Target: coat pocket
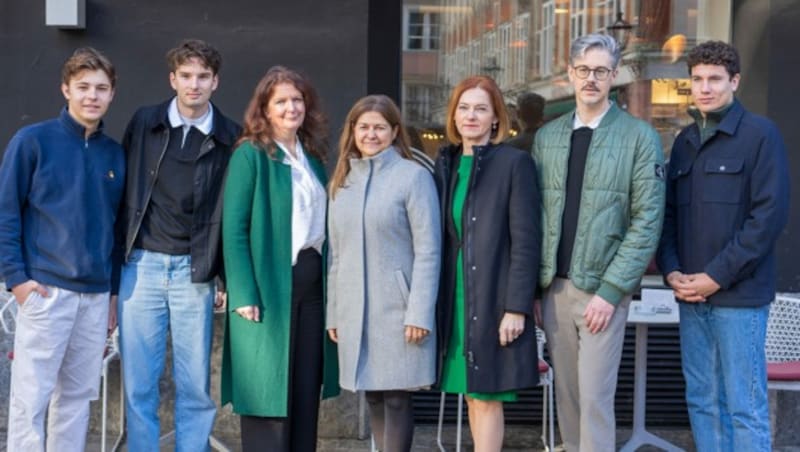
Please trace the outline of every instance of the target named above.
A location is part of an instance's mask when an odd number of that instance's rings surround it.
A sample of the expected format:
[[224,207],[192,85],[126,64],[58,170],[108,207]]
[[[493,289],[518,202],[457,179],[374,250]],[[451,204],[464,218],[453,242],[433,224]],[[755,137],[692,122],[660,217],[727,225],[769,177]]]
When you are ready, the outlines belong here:
[[702,188],[702,198],[704,202],[738,204],[741,200],[741,193],[743,181],[743,176],[744,160],[739,158],[710,158],[705,162],[704,169],[704,174],[705,178]]

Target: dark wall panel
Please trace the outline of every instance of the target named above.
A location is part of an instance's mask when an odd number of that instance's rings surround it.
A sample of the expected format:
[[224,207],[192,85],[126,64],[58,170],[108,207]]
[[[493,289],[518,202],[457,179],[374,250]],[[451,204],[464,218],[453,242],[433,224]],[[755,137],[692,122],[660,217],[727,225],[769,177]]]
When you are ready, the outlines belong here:
[[239,0],[218,1],[214,0],[174,1],[146,0],[86,0],[86,30],[61,30],[45,26],[45,1],[0,1],[0,50],[4,67],[0,74],[0,139],[3,149],[15,130],[26,124],[54,116],[64,103],[59,88],[59,67],[76,46],[91,45],[105,52],[116,65],[119,76],[116,98],[107,117],[108,132],[119,139],[129,118],[137,106],[158,102],[172,95],[163,54],[184,37],[204,38],[219,48],[223,56],[219,88],[212,99],[227,115],[240,121],[247,102],[257,81],[271,65],[280,64],[299,69],[309,75],[319,91],[331,120],[332,144],[336,142],[341,122],[353,101],[367,92],[368,78],[399,72],[399,48],[396,68],[368,71],[368,16],[387,14],[399,16],[400,10],[369,8],[370,0],[334,1],[299,0],[285,1]]
[[783,136],[787,149],[792,186],[792,198],[789,223],[778,242],[776,249],[778,260],[778,290],[784,292],[800,292],[800,266],[797,259],[800,240],[800,154],[800,130],[797,126],[797,106],[800,99],[797,94],[797,75],[800,71],[800,55],[790,44],[800,41],[800,3],[796,0],[734,0],[734,26],[733,41],[739,50],[742,61],[742,79],[739,97],[748,108],[756,113],[764,115],[775,121]]
[[789,44],[800,41],[800,3],[796,0],[772,0],[772,6],[769,27],[769,41],[773,44],[770,48],[768,65],[770,69],[768,77],[768,116],[776,122],[783,135],[787,149],[792,180],[790,220],[777,246],[779,275],[778,287],[780,291],[800,292],[800,265],[798,259],[800,236],[800,173],[800,128],[798,128],[798,106],[800,99],[797,88],[798,73],[800,75],[800,53]]

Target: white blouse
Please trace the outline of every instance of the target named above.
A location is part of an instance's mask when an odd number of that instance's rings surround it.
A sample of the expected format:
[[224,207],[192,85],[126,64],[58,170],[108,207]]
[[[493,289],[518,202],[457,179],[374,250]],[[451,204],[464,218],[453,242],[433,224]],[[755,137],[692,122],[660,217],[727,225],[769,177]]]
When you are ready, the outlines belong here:
[[291,166],[292,193],[292,265],[297,264],[297,256],[302,249],[313,248],[321,253],[325,237],[326,193],[324,188],[315,175],[304,152],[299,137],[296,141],[295,156],[288,152],[284,144],[276,142],[284,151],[284,164]]

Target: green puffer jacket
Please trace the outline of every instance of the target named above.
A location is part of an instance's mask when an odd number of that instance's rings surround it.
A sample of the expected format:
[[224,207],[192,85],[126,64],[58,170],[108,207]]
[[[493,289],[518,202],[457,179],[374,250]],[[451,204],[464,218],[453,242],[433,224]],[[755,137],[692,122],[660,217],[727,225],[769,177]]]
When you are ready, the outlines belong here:
[[[579,217],[569,274],[572,283],[581,290],[596,294],[615,305],[624,297],[636,289],[658,243],[662,225],[665,199],[664,158],[658,135],[649,124],[633,117],[613,104],[593,134],[586,163],[580,205]],[[574,114],[565,114],[537,131],[533,150],[539,175],[543,214],[543,232],[540,286],[547,289],[555,276],[557,251],[562,227],[561,223],[566,194],[566,180],[570,145]]]

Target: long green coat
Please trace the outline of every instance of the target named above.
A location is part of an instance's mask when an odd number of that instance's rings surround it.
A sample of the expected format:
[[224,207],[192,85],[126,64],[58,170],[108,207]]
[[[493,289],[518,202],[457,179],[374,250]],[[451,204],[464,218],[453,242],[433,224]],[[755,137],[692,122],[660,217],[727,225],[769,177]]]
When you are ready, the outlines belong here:
[[[292,283],[291,228],[292,195],[291,188],[291,167],[283,163],[284,153],[277,148],[274,158],[250,143],[244,143],[235,150],[230,160],[225,187],[223,209],[223,249],[228,297],[221,380],[221,404],[232,403],[234,413],[265,417],[282,417],[287,415],[289,386],[291,294]],[[324,333],[324,397],[336,395],[339,389],[335,346]],[[256,304],[261,312],[260,322],[247,321],[234,313],[236,308]],[[324,186],[327,180],[321,162],[309,155],[308,159],[317,177]]]

